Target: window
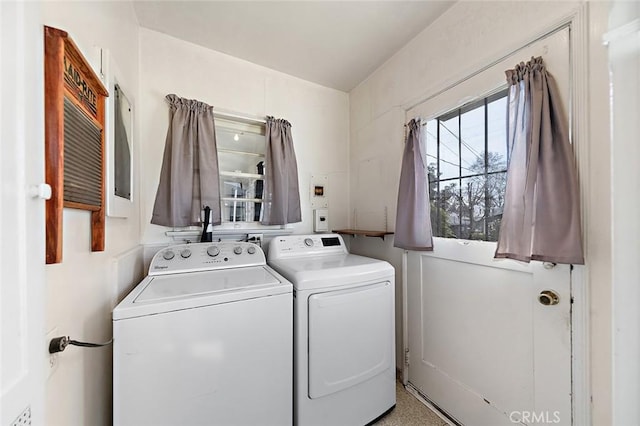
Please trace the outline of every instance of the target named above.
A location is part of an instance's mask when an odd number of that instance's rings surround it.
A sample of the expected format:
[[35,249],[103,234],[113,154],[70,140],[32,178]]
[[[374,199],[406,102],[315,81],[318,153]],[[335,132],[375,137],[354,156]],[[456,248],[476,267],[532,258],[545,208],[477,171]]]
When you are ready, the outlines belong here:
[[431,219],[434,236],[476,240],[497,241],[502,216],[508,159],[506,127],[507,90],[505,90],[442,115],[426,122],[426,150],[431,208]]
[[265,154],[265,125],[255,122],[249,122],[224,118],[216,118],[215,124],[218,152],[222,223],[259,222],[262,213],[263,181]]

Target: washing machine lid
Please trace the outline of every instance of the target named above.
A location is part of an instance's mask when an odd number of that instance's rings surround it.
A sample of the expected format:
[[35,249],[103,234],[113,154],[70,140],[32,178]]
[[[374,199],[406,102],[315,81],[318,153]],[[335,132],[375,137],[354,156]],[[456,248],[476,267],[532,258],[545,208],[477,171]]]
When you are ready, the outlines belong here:
[[298,291],[360,283],[387,280],[392,280],[395,274],[394,269],[388,262],[358,255],[350,254],[341,254],[337,255],[329,255],[270,260],[269,265],[292,283],[294,288]]
[[254,298],[270,296],[292,292],[291,283],[267,266],[259,266],[199,272],[181,273],[147,277],[113,310],[113,320],[137,317],[224,303],[230,303]]

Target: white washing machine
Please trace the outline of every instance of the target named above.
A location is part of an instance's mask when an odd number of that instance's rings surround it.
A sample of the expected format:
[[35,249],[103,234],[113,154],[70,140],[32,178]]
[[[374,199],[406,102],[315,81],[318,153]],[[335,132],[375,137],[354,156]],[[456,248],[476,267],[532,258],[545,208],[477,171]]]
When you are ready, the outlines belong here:
[[152,259],[149,275],[113,310],[113,332],[114,336],[113,373],[114,424],[118,426],[169,425],[287,425],[292,423],[292,284],[267,266],[262,248],[250,243],[221,242],[180,245],[161,250]]
[[348,253],[341,236],[334,234],[276,236],[270,243],[268,256],[270,265],[294,285],[294,424],[301,426],[314,425],[347,425],[362,426],[377,419],[395,406],[394,270],[390,263]]

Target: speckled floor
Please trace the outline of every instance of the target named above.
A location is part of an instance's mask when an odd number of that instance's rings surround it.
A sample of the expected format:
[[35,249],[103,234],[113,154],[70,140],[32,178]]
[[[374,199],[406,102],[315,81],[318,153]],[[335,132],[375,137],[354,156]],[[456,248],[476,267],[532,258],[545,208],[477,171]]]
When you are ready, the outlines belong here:
[[394,410],[374,424],[377,426],[447,426],[448,424],[418,400],[414,396],[407,392],[401,384],[397,381],[396,386],[396,406]]

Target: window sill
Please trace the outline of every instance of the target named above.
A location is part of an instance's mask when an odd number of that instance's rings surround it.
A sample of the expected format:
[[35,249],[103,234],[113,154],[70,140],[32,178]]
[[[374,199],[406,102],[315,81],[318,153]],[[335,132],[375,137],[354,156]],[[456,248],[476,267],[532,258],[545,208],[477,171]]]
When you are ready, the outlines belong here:
[[[269,226],[261,225],[256,222],[242,222],[240,223],[224,223],[213,227],[212,235],[219,236],[228,236],[248,234],[279,235],[284,235],[293,233],[293,227],[288,226]],[[188,229],[177,229],[164,232],[167,237],[178,238],[199,237],[202,233],[202,229],[198,229],[194,227]]]

